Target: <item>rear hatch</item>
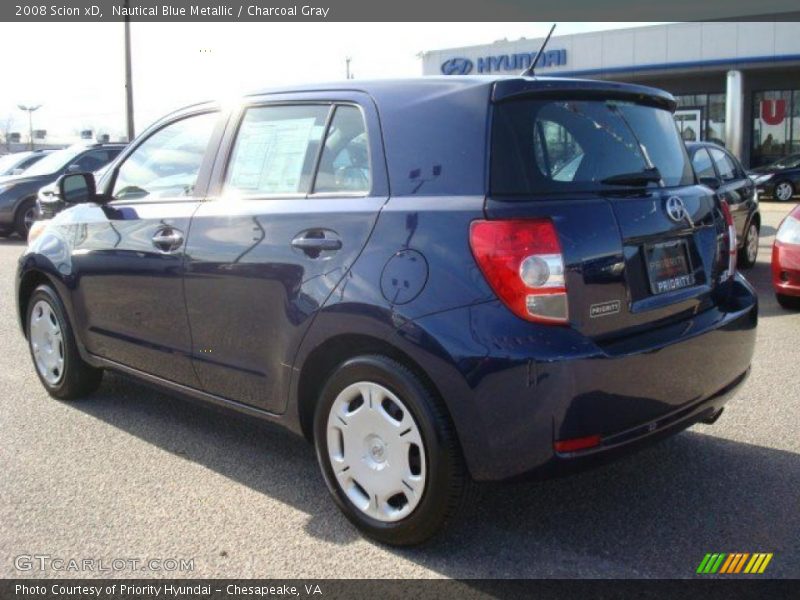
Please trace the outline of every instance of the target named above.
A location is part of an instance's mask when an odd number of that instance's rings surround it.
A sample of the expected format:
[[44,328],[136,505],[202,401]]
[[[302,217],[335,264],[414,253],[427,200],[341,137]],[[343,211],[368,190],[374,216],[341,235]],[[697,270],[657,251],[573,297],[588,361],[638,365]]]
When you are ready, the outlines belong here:
[[508,91],[509,81],[496,84],[492,120],[490,191],[486,205],[487,220],[551,219],[557,233],[562,250],[569,324],[600,344],[613,342],[642,331],[688,319],[722,302],[730,279],[726,218],[713,191],[697,183],[671,114],[675,106],[670,96],[645,88],[592,82],[584,86],[551,84],[536,87],[535,80],[525,80],[530,89]]

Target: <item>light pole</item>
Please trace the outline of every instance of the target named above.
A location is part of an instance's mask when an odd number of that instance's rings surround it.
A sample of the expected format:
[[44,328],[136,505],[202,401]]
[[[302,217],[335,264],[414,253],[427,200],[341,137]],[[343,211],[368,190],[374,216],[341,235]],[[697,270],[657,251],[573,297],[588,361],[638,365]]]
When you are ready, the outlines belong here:
[[41,105],[26,106],[24,105],[17,105],[20,110],[28,112],[29,126],[29,136],[30,150],[34,150],[34,142],[32,122],[32,113],[41,107]]
[[345,58],[346,66],[346,79],[349,80],[353,78],[353,77],[350,70],[350,64],[352,59],[351,57],[347,57]]
[[[128,142],[132,141],[135,135],[134,120],[133,92],[132,77],[130,23],[130,17],[126,16],[124,22],[125,54],[125,80],[126,102],[126,121]],[[127,9],[129,6],[129,0],[125,0],[124,5]]]

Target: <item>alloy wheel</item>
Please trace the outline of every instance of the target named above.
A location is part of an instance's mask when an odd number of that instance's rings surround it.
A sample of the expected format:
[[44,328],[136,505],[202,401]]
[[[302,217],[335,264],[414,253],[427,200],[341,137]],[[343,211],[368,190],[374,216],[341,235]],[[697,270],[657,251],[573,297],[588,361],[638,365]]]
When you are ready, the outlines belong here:
[[755,262],[757,257],[759,241],[759,234],[758,229],[755,224],[751,224],[749,228],[748,235],[746,241],[747,246],[746,249],[748,261],[751,263]]
[[328,456],[338,484],[354,506],[370,517],[383,522],[395,522],[408,516],[418,505],[425,491],[426,477],[426,454],[420,430],[410,411],[397,395],[377,383],[362,381],[348,386],[340,392],[334,401],[328,416],[327,427]]
[[785,181],[779,183],[775,188],[775,196],[781,201],[788,201],[792,198],[793,194],[793,188],[791,183]]
[[32,351],[37,369],[42,377],[49,384],[55,386],[60,382],[64,375],[64,342],[61,327],[52,306],[46,300],[38,300],[34,306],[31,315],[29,338]]
[[26,231],[30,231],[31,228],[36,219],[37,211],[35,206],[30,206],[25,212],[23,216],[23,221]]

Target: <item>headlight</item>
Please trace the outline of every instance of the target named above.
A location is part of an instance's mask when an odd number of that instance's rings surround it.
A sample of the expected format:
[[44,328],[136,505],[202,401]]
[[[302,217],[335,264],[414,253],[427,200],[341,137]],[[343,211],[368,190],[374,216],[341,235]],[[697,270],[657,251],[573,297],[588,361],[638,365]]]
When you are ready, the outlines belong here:
[[4,193],[12,189],[17,184],[13,183],[9,183],[7,184],[0,184],[0,194]]
[[791,244],[800,244],[800,220],[799,220],[792,216],[788,216],[780,226],[776,235],[776,240],[782,243]]
[[757,185],[763,184],[770,180],[775,175],[773,174],[764,174],[762,175],[758,175],[753,178],[754,183]]
[[32,244],[45,230],[50,221],[47,220],[36,220],[32,225],[29,231],[27,240],[28,244]]

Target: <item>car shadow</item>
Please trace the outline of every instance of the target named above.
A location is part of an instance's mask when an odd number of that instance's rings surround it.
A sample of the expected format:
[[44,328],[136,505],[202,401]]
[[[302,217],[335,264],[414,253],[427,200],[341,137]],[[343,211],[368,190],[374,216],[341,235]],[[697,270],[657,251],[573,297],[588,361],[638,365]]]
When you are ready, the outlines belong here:
[[0,245],[7,246],[24,246],[28,243],[26,241],[18,237],[0,237]]
[[[445,533],[420,548],[385,549],[445,576],[456,578],[598,577],[691,577],[706,552],[776,552],[769,575],[798,577],[798,565],[780,561],[781,554],[797,556],[800,527],[797,494],[800,489],[800,456],[794,453],[727,440],[691,430],[615,463],[587,472],[551,481],[478,485],[473,502]],[[332,544],[345,545],[358,541],[359,535],[330,501],[310,444],[274,425],[231,414],[190,401],[168,396],[120,376],[109,373],[99,391],[88,400],[68,405],[165,450],[307,513],[307,534]],[[253,535],[274,535],[280,523],[253,527]]]

